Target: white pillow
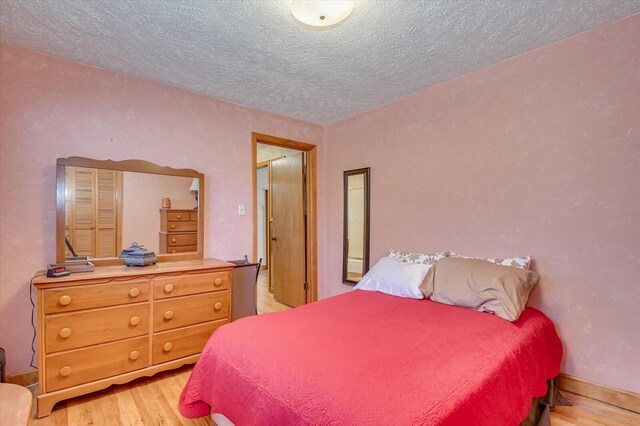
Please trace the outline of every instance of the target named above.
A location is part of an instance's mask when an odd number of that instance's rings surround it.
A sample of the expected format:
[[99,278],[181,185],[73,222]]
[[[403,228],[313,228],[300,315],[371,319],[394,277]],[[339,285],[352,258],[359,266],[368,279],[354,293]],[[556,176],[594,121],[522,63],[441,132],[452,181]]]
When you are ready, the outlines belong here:
[[390,257],[382,257],[359,282],[354,288],[359,290],[376,291],[391,295],[408,298],[419,299],[423,299],[424,296],[419,287],[431,266],[427,264],[417,264],[409,263],[394,259]]

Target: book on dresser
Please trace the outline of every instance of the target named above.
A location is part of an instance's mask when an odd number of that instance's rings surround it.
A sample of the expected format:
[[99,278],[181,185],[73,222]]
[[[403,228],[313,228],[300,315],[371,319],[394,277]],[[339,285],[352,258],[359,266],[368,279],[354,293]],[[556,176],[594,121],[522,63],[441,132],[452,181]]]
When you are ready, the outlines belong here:
[[196,362],[209,336],[219,327],[231,321],[231,274],[234,264],[214,259],[201,259],[192,261],[166,262],[141,268],[127,267],[122,265],[98,267],[92,272],[72,274],[62,278],[37,277],[33,282],[37,290],[39,381],[37,417],[48,416],[57,402],[170,369]]
[[177,253],[197,251],[198,229],[198,209],[160,209],[161,219],[159,253]]

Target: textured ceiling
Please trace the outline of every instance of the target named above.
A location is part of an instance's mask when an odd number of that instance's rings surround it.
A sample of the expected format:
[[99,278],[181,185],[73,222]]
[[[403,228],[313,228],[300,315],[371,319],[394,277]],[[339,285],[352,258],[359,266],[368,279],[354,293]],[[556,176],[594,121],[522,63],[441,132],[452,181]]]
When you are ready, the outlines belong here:
[[252,107],[323,125],[355,115],[419,90],[514,56],[599,25],[640,12],[640,0],[501,0],[357,1],[352,15],[343,23],[331,29],[314,30],[297,23],[291,16],[287,1],[125,0],[0,0],[0,38],[2,42],[163,83]]

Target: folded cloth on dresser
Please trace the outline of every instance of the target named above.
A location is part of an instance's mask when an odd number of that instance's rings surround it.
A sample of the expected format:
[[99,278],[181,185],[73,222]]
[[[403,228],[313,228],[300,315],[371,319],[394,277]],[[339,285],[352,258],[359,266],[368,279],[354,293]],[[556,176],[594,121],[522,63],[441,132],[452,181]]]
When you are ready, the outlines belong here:
[[209,340],[181,395],[179,409],[186,417],[197,417],[219,412],[237,425],[293,424],[326,425],[498,425],[519,425],[527,416],[534,398],[546,394],[546,381],[559,373],[562,346],[552,322],[536,309],[527,308],[518,320],[512,323],[492,315],[428,301],[396,297],[376,292],[357,290],[287,311],[242,319],[218,329]]

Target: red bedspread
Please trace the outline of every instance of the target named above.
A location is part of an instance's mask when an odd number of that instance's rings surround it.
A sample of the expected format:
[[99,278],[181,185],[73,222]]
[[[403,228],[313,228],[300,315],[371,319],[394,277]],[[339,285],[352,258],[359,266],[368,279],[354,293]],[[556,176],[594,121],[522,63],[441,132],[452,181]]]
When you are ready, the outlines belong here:
[[181,395],[179,409],[186,417],[199,417],[213,412],[223,414],[237,425],[445,425],[516,425],[526,418],[533,398],[546,394],[546,380],[559,374],[562,346],[552,322],[537,310],[528,307],[517,322],[511,323],[492,315],[424,300],[406,299],[368,291],[354,291],[289,311],[245,318],[220,328],[210,338]]

